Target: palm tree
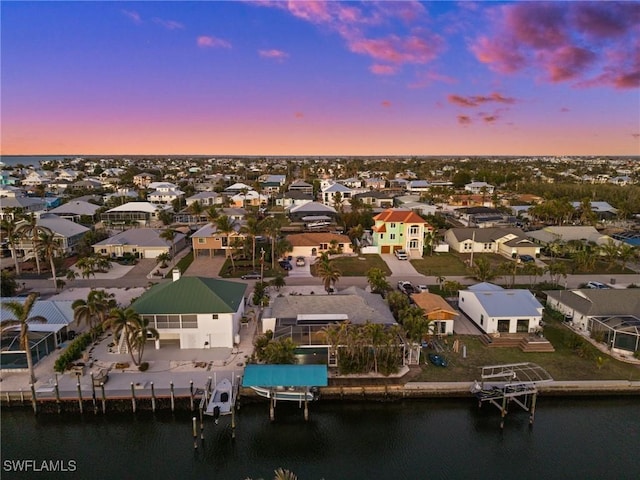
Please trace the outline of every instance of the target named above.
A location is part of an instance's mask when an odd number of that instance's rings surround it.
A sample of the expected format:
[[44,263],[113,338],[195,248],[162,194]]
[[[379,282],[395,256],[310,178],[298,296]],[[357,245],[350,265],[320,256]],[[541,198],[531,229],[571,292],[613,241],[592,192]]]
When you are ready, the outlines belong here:
[[277,291],[281,291],[279,290],[286,285],[286,282],[283,275],[279,273],[270,281],[270,285],[271,285],[276,288]]
[[610,238],[607,243],[600,246],[600,251],[608,265],[606,270],[610,270],[613,266],[615,261],[619,255],[620,250],[618,245]]
[[472,278],[474,278],[481,282],[487,282],[495,279],[499,275],[492,268],[490,263],[485,257],[481,257],[476,259],[472,268]]
[[200,219],[201,216],[204,210],[204,208],[201,202],[199,201],[195,201],[189,205],[188,211],[196,218],[195,224],[199,223]]
[[40,232],[39,238],[36,247],[37,252],[42,254],[44,258],[49,260],[55,290],[57,290],[58,286],[55,262],[54,260],[58,253],[61,252],[62,248],[56,239],[54,234],[49,228]]
[[132,358],[135,365],[139,366],[142,362],[142,360],[146,343],[149,338],[158,339],[159,335],[158,331],[154,328],[149,326],[149,322],[148,318],[136,315],[131,317],[130,330],[130,343],[133,349],[136,353],[135,358],[132,351]]
[[[226,237],[227,248],[229,247],[231,242],[229,240],[230,235],[235,232],[236,222],[232,219],[226,215],[221,215],[216,218],[215,223],[218,231]],[[233,255],[233,252],[231,252],[230,257],[232,268],[235,272],[235,267]],[[229,253],[229,249],[225,249],[225,254]]]
[[20,236],[15,218],[11,217],[5,216],[0,223],[0,233],[2,234],[2,238],[6,241],[14,261],[15,271],[15,275],[20,275],[20,268],[17,256],[16,248],[20,240]]
[[37,245],[41,232],[51,233],[51,230],[37,224],[37,220],[34,214],[31,214],[26,223],[21,225],[16,229],[16,233],[23,239],[31,240],[31,247],[35,260],[38,276],[41,272],[40,262]]
[[624,243],[619,246],[618,257],[620,259],[623,270],[626,269],[626,266],[629,261],[633,260],[637,252],[636,248],[626,243]]
[[565,278],[567,277],[567,270],[566,263],[557,261],[550,263],[547,267],[547,271],[551,278],[552,283],[557,286],[559,282],[561,276]]
[[256,237],[262,233],[262,227],[259,221],[254,217],[248,217],[245,225],[241,228],[241,232],[247,234],[251,239],[251,244],[252,270],[256,270],[255,264],[256,254]]
[[328,259],[328,254],[323,253],[319,259],[319,264],[317,265],[316,272],[318,276],[323,280],[324,287],[327,292],[331,292],[331,287],[338,281],[342,274],[340,270],[334,265],[333,261]]
[[365,333],[373,350],[374,364],[374,372],[378,374],[378,351],[385,337],[384,332],[384,328],[383,324],[367,322],[364,327]]
[[375,267],[370,269],[366,272],[367,281],[371,289],[371,293],[378,293],[383,294],[390,290],[391,288],[389,283],[384,272],[380,269]]
[[38,296],[38,293],[31,293],[23,304],[16,301],[12,301],[3,303],[3,308],[7,310],[13,315],[14,319],[8,319],[0,321],[0,332],[3,333],[7,330],[16,326],[20,326],[20,343],[21,347],[25,352],[30,379],[33,385],[36,381],[33,365],[33,361],[28,337],[29,329],[29,322],[35,322],[44,323],[48,320],[41,316],[30,316],[33,305]]
[[115,338],[119,339],[116,343],[124,342],[128,351],[131,355],[135,364],[135,358],[132,351],[131,338],[131,332],[133,328],[133,324],[139,317],[137,313],[131,308],[124,309],[120,308],[112,308],[104,322],[105,328],[109,328],[113,333]]
[[218,214],[218,210],[215,205],[213,205],[208,208],[207,208],[205,212],[207,219],[207,221],[214,223],[218,217],[219,213]]
[[269,236],[271,243],[271,268],[274,269],[275,267],[276,253],[276,243],[281,230],[281,226],[282,221],[280,217],[271,216],[264,219],[261,223],[261,230],[265,232]]
[[163,253],[157,256],[156,259],[157,260],[161,263],[160,267],[162,268],[166,268],[167,264],[168,261],[171,260],[171,256],[168,252],[163,252]]
[[171,243],[171,254],[174,259],[175,257],[175,245],[174,241],[176,236],[176,232],[174,230],[170,229],[166,229],[160,234],[160,238],[161,238]]
[[72,308],[74,312],[74,320],[77,324],[86,323],[91,330],[92,336],[95,340],[95,332],[94,327],[98,324],[103,323],[106,319],[107,314],[111,309],[116,307],[116,303],[114,298],[114,294],[108,294],[103,290],[91,290],[88,295],[86,300],[80,299],[75,300],[72,304]]

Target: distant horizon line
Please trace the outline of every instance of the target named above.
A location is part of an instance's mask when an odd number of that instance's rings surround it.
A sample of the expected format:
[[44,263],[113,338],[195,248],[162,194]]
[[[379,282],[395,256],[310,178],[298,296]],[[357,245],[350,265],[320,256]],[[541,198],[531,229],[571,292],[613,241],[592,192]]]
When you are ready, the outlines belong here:
[[186,157],[218,157],[222,156],[229,157],[270,157],[274,158],[281,157],[372,157],[376,158],[389,157],[477,157],[481,156],[492,157],[539,157],[543,156],[560,157],[640,157],[640,154],[488,154],[484,153],[472,154],[234,154],[220,153],[216,154],[186,153],[168,153],[163,154],[153,153],[121,154],[108,153],[96,154],[60,153],[47,153],[45,154],[0,154],[0,158],[7,157],[104,157],[108,156],[117,157],[165,157],[169,156]]

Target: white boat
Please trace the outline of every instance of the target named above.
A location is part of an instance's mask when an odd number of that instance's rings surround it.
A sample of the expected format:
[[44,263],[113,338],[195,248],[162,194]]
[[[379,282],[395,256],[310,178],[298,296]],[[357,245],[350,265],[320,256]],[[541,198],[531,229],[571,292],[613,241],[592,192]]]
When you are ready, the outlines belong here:
[[216,422],[221,415],[227,415],[231,413],[234,406],[234,395],[233,386],[230,380],[225,378],[216,384],[212,392],[206,409],[203,413],[207,415],[213,416]]
[[310,388],[280,387],[270,388],[250,386],[250,388],[254,390],[258,395],[265,398],[286,401],[295,401],[300,402],[305,401],[315,401],[320,397],[317,388]]

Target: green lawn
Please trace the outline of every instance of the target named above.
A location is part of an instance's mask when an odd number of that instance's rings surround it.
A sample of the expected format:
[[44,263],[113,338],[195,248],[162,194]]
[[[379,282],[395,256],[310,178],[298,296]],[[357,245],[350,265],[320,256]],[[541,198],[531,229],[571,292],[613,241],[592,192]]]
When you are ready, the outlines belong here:
[[465,276],[470,274],[464,263],[460,256],[454,253],[435,253],[432,255],[426,255],[421,259],[410,260],[415,269],[422,275],[431,276]]
[[[545,327],[545,335],[557,350],[552,353],[524,353],[518,348],[490,348],[483,345],[477,336],[454,336],[447,339],[449,350],[443,354],[449,365],[445,368],[422,364],[420,374],[412,381],[472,381],[480,378],[480,371],[483,366],[525,362],[532,362],[545,368],[555,380],[640,380],[640,367],[620,362],[602,353],[589,344],[585,347],[586,358],[580,357],[567,343],[567,339],[575,334],[558,323],[552,322]],[[462,346],[459,353],[452,352],[451,347],[456,338],[467,347],[467,359],[462,357]],[[605,360],[598,366],[597,356]],[[430,352],[424,349],[425,354]]]
[[[243,275],[254,271],[252,264],[252,260],[234,260],[235,270],[234,272],[230,259],[227,259],[221,269],[219,275],[224,278],[239,278]],[[271,262],[265,262],[263,273],[265,278],[274,277],[279,273],[286,277],[287,272],[276,263],[275,269],[271,269]],[[260,261],[257,257],[255,271],[260,272]]]
[[[391,271],[387,265],[378,254],[366,254],[364,255],[349,257],[342,257],[334,258],[332,261],[341,272],[343,277],[356,276],[366,276],[366,272],[371,268],[379,268],[387,275],[391,275]],[[312,275],[316,276],[315,269],[312,265],[311,270]]]

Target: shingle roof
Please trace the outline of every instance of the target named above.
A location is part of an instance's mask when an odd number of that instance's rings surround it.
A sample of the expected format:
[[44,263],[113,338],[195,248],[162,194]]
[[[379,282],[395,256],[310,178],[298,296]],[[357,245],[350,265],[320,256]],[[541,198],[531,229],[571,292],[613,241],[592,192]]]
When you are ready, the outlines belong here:
[[335,239],[338,243],[349,244],[350,242],[349,236],[325,232],[313,232],[309,233],[292,234],[287,236],[287,240],[291,243],[292,246],[316,246],[322,243],[329,243]]
[[213,313],[231,313],[236,312],[243,301],[247,284],[211,278],[195,277],[182,277],[176,281],[167,283],[157,284],[135,301],[131,306],[135,311],[141,314],[190,314]]
[[99,208],[100,210],[100,206],[88,202],[82,201],[74,200],[53,209],[49,210],[49,213],[55,214],[59,215],[64,214],[85,215],[90,216],[94,215]]
[[568,291],[564,290],[544,292],[550,297],[585,315],[590,316],[633,315],[640,316],[640,289],[582,289]]
[[48,228],[55,233],[68,238],[78,235],[81,235],[91,230],[89,228],[66,219],[61,218],[55,215],[42,215],[37,221],[38,225]]
[[442,310],[453,314],[457,314],[454,308],[449,305],[444,298],[438,295],[427,292],[420,292],[422,293],[412,294],[411,297],[417,306],[423,309],[427,314],[435,311]]
[[[132,245],[150,247],[170,247],[172,243],[160,237],[162,230],[158,230],[149,228],[134,228],[119,233],[109,238],[95,244],[93,246],[112,245]],[[186,236],[181,233],[176,233],[173,243],[178,243]]]

